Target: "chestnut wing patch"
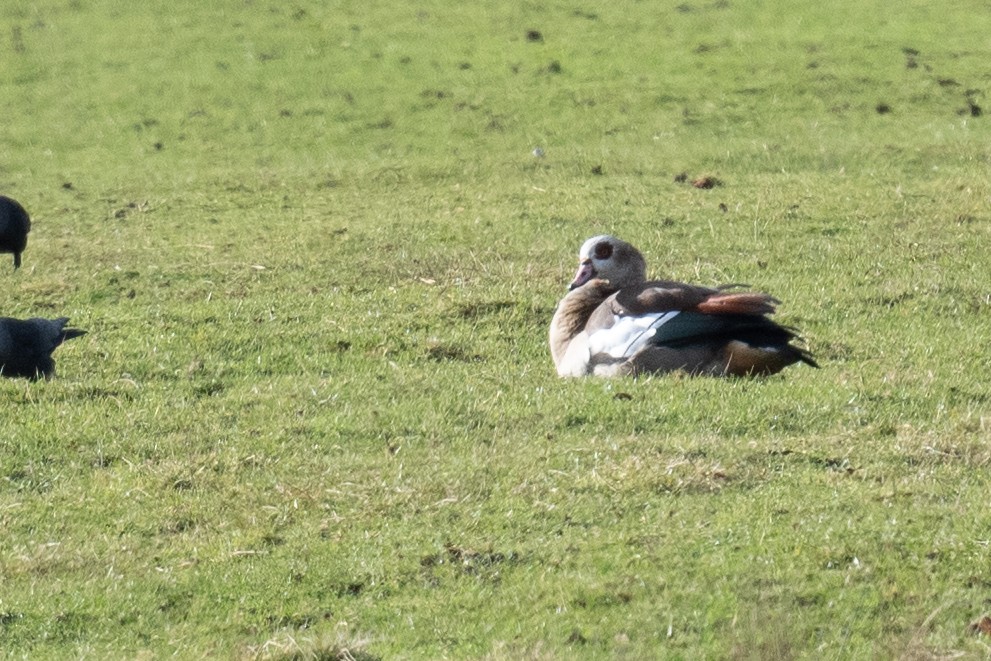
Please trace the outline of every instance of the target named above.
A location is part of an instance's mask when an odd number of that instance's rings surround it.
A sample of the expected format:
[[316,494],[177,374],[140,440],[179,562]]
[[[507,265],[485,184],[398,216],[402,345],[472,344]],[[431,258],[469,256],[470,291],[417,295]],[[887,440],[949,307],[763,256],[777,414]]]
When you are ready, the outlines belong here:
[[641,315],[661,312],[693,309],[711,297],[719,294],[719,290],[670,281],[655,281],[646,283],[639,287],[624,288],[616,295],[614,312],[621,314]]

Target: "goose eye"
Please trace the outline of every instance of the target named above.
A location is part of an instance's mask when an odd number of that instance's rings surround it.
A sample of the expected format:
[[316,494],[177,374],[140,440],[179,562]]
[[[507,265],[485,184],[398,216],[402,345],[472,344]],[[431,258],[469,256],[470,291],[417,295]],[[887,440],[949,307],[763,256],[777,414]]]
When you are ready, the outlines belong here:
[[596,259],[603,260],[610,258],[612,256],[613,250],[612,245],[606,242],[600,242],[594,247],[593,254]]

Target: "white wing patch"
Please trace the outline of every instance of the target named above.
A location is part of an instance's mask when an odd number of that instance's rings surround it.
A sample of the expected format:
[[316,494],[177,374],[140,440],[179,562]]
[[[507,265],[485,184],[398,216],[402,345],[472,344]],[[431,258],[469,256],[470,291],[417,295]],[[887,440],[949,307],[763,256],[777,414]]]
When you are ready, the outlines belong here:
[[604,353],[616,358],[627,358],[635,354],[643,348],[656,333],[657,329],[678,315],[679,311],[668,311],[636,316],[616,316],[614,324],[609,328],[600,330],[590,335],[588,339],[588,347],[592,356]]

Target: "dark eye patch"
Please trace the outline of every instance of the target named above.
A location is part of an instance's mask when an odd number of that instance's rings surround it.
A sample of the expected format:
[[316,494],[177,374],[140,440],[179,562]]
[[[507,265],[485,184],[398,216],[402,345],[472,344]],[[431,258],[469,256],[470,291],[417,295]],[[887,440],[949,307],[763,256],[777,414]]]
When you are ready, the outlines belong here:
[[610,258],[613,252],[613,248],[611,244],[607,242],[600,242],[594,246],[593,255],[596,259],[602,260]]

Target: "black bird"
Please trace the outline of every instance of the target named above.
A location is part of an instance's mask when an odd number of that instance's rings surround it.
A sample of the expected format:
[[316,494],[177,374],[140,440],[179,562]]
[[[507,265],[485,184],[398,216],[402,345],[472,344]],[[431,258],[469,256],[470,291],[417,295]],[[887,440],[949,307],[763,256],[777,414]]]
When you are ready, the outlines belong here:
[[25,250],[27,242],[27,235],[30,230],[30,217],[22,205],[16,201],[8,197],[0,195],[0,253],[14,253],[14,269],[21,266],[21,253]]
[[47,379],[54,375],[55,364],[51,353],[65,341],[84,335],[87,331],[65,327],[69,320],[65,317],[52,320],[40,318],[22,320],[0,316],[0,375],[7,377],[26,377],[33,380],[43,377]]

